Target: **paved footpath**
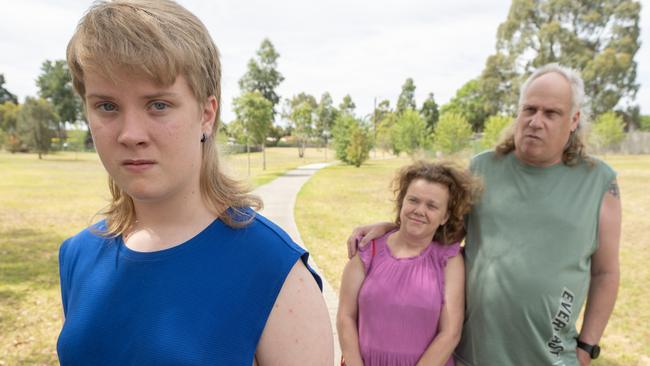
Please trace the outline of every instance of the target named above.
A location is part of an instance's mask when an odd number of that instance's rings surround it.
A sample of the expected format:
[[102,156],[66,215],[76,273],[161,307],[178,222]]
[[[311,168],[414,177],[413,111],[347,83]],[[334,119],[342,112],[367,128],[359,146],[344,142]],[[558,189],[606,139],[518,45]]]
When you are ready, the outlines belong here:
[[[331,163],[317,163],[303,166],[288,172],[267,184],[257,188],[253,193],[259,195],[263,200],[264,204],[264,208],[261,212],[262,214],[285,230],[295,242],[305,247],[301,238],[294,219],[294,208],[297,194],[305,182],[318,170],[330,164]],[[338,305],[338,298],[336,293],[327,281],[313,259],[310,254],[309,263],[320,275],[323,280],[323,292],[328,309],[332,326],[332,330],[334,337],[335,359],[335,365],[340,359],[340,349],[335,326],[336,322],[336,313]]]

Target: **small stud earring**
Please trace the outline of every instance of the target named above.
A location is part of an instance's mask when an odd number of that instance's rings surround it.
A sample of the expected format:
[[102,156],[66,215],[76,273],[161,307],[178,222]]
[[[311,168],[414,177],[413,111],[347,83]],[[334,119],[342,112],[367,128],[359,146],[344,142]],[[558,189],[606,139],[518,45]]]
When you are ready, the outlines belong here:
[[203,133],[201,138],[200,141],[202,143],[204,143],[207,139],[207,135],[204,133]]

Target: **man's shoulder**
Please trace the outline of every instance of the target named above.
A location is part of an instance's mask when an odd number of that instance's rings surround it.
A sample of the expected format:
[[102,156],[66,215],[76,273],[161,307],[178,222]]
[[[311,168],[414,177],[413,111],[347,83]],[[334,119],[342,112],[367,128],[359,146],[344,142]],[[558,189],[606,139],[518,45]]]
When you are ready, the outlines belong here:
[[617,174],[615,170],[609,164],[597,157],[589,155],[586,159],[581,160],[577,167],[583,170],[590,175],[597,175],[602,177],[609,182],[615,178]]
[[503,159],[498,159],[499,157],[494,150],[487,150],[477,154],[471,158],[470,165],[470,170],[473,172],[479,171],[487,165],[492,164],[498,162]]

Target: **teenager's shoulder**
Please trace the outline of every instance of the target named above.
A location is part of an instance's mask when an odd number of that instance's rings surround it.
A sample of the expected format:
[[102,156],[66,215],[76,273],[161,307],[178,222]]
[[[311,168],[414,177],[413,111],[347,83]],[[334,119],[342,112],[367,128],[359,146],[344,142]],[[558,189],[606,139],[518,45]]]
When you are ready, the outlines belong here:
[[290,237],[286,231],[281,228],[276,224],[264,216],[256,212],[253,220],[246,230],[250,230],[252,235],[260,239],[260,243],[268,246],[272,246],[276,249],[290,252],[300,256],[304,254],[307,251],[301,247]]
[[108,240],[112,240],[112,239],[103,235],[106,229],[106,223],[104,219],[84,229],[71,237],[67,238],[60,246],[60,255],[63,256],[67,254],[77,253],[86,250],[92,250],[97,248]]

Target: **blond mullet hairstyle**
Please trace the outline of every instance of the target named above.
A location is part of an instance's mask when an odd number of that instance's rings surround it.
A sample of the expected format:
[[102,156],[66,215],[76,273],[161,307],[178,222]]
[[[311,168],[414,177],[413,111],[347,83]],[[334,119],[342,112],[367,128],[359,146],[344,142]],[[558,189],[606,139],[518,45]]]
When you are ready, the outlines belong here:
[[[222,171],[214,137],[219,129],[219,115],[221,104],[221,69],[218,50],[205,26],[197,17],[175,2],[167,0],[116,0],[95,2],[80,21],[67,47],[67,62],[72,75],[73,85],[85,103],[84,72],[92,71],[108,77],[118,72],[151,80],[162,86],[172,85],[178,75],[183,75],[199,104],[204,104],[211,95],[216,97],[218,108],[212,133],[202,145],[202,157],[200,177],[200,191],[209,208],[226,224],[233,227],[247,226],[255,215],[244,208],[261,209],[262,201],[250,193],[250,189],[241,182],[229,177]],[[118,186],[109,175],[109,189],[112,196],[111,202],[103,212],[107,219],[106,236],[119,236],[129,230],[136,221],[135,209],[132,198]]]

